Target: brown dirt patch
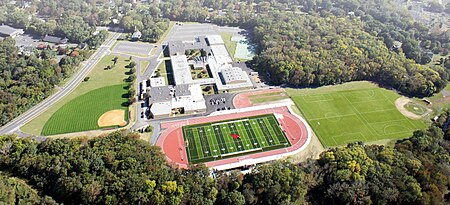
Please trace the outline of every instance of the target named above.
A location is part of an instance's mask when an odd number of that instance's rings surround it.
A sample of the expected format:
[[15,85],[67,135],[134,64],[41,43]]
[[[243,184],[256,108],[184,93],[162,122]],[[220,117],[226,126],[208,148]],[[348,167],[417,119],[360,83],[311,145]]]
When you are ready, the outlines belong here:
[[405,116],[411,119],[417,120],[422,118],[422,116],[415,114],[409,111],[404,107],[407,103],[412,102],[409,98],[404,97],[400,97],[395,101],[395,105],[398,110]]
[[125,110],[121,110],[119,109],[117,110],[112,110],[104,113],[98,120],[98,124],[100,127],[115,126],[124,126],[127,124],[124,118],[125,112]]

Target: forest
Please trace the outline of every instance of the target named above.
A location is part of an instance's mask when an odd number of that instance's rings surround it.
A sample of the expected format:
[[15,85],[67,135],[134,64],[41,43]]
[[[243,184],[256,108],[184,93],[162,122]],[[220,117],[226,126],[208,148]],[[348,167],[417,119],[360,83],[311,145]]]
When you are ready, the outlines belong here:
[[[410,138],[397,141],[394,146],[366,145],[359,143],[353,143],[343,147],[332,148],[323,152],[317,160],[311,159],[305,163],[295,164],[284,161],[280,161],[258,165],[251,173],[244,175],[237,170],[226,173],[219,172],[212,176],[208,169],[200,165],[191,167],[187,170],[181,170],[167,163],[159,148],[140,140],[138,135],[132,133],[116,132],[91,139],[50,139],[40,142],[27,138],[20,139],[15,136],[0,136],[0,199],[8,198],[11,202],[18,203],[34,200],[35,204],[45,201],[68,204],[302,204],[306,203],[315,204],[445,204],[450,202],[449,186],[450,182],[450,130],[448,126],[450,112],[446,112],[432,125],[426,130],[417,130]],[[12,183],[19,183],[33,189],[10,190]],[[23,193],[38,193],[38,196]]]
[[[45,49],[41,51],[37,51],[33,54],[29,56],[19,55],[19,50],[15,45],[14,39],[8,38],[0,42],[0,112],[1,116],[0,121],[0,125],[4,125],[15,117],[24,112],[50,95],[53,90],[55,85],[57,85],[64,79],[68,77],[73,73],[75,68],[81,62],[88,57],[90,51],[84,50],[71,51],[67,56],[61,58],[59,62],[56,58],[56,52],[51,49]],[[67,52],[64,48],[62,52]]]

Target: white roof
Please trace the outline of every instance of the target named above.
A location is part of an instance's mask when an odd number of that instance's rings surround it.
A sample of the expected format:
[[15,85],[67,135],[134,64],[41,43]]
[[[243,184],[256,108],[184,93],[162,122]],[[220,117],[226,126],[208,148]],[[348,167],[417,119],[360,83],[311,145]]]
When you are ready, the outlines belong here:
[[171,56],[171,61],[173,72],[174,80],[176,85],[192,83],[192,79],[189,65],[187,61],[187,56],[185,55],[178,55],[174,56]]
[[165,101],[167,102],[163,102],[153,103],[150,109],[150,112],[154,115],[169,115],[171,113],[172,109],[171,102],[169,101]]
[[224,42],[221,36],[219,35],[210,35],[206,36],[206,37],[210,45],[217,45],[224,44]]
[[203,97],[202,90],[199,84],[191,84],[193,85],[189,85],[189,91],[192,93],[188,96],[187,96],[172,98],[172,107],[174,108],[178,108],[183,107],[185,111],[205,110],[206,109],[206,105],[205,100]]
[[221,73],[224,79],[225,83],[226,84],[230,84],[232,83],[246,81],[246,73],[242,71],[242,69],[237,67],[233,67],[229,66],[230,67],[223,68],[221,71]]
[[225,46],[226,45],[214,45],[210,46],[212,53],[214,56],[214,57],[219,64],[231,63],[233,62]]
[[153,87],[158,87],[165,86],[165,81],[164,77],[159,77],[155,78],[150,78],[150,86]]

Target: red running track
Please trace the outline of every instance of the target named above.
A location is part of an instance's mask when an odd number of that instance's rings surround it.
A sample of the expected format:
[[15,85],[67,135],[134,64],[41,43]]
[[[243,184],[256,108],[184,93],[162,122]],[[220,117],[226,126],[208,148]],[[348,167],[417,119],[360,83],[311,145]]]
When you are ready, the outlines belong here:
[[275,108],[228,114],[215,116],[211,116],[170,122],[161,123],[161,128],[165,129],[159,138],[156,144],[160,146],[168,161],[182,168],[188,168],[188,160],[186,154],[181,128],[186,125],[207,123],[259,115],[275,113],[282,128],[285,132],[292,146],[285,148],[242,156],[209,162],[205,163],[207,167],[212,167],[242,161],[240,160],[254,159],[292,152],[301,148],[306,143],[308,136],[307,126],[298,118],[290,113],[287,107],[279,107]]
[[233,104],[235,108],[241,108],[250,107],[253,105],[250,100],[249,97],[250,96],[263,94],[275,92],[283,92],[283,89],[279,88],[277,89],[269,89],[257,91],[246,92],[237,94],[233,99]]

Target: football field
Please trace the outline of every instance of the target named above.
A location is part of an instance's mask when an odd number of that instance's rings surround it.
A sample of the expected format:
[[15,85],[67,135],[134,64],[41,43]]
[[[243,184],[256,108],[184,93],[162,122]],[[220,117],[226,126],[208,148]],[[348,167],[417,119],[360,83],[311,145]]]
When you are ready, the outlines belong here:
[[320,140],[325,147],[340,146],[356,141],[369,142],[390,139],[399,139],[410,137],[415,130],[425,128],[426,124],[421,120],[412,120],[401,114],[397,109],[395,105],[395,100],[401,96],[396,93],[386,89],[380,88],[373,84],[366,82],[353,82],[347,84],[310,89],[287,89],[288,93],[309,123]]
[[182,127],[187,156],[190,164],[202,163],[217,160],[271,150],[287,147],[291,145],[277,120],[272,113],[267,115],[263,115],[224,121],[186,126]]

